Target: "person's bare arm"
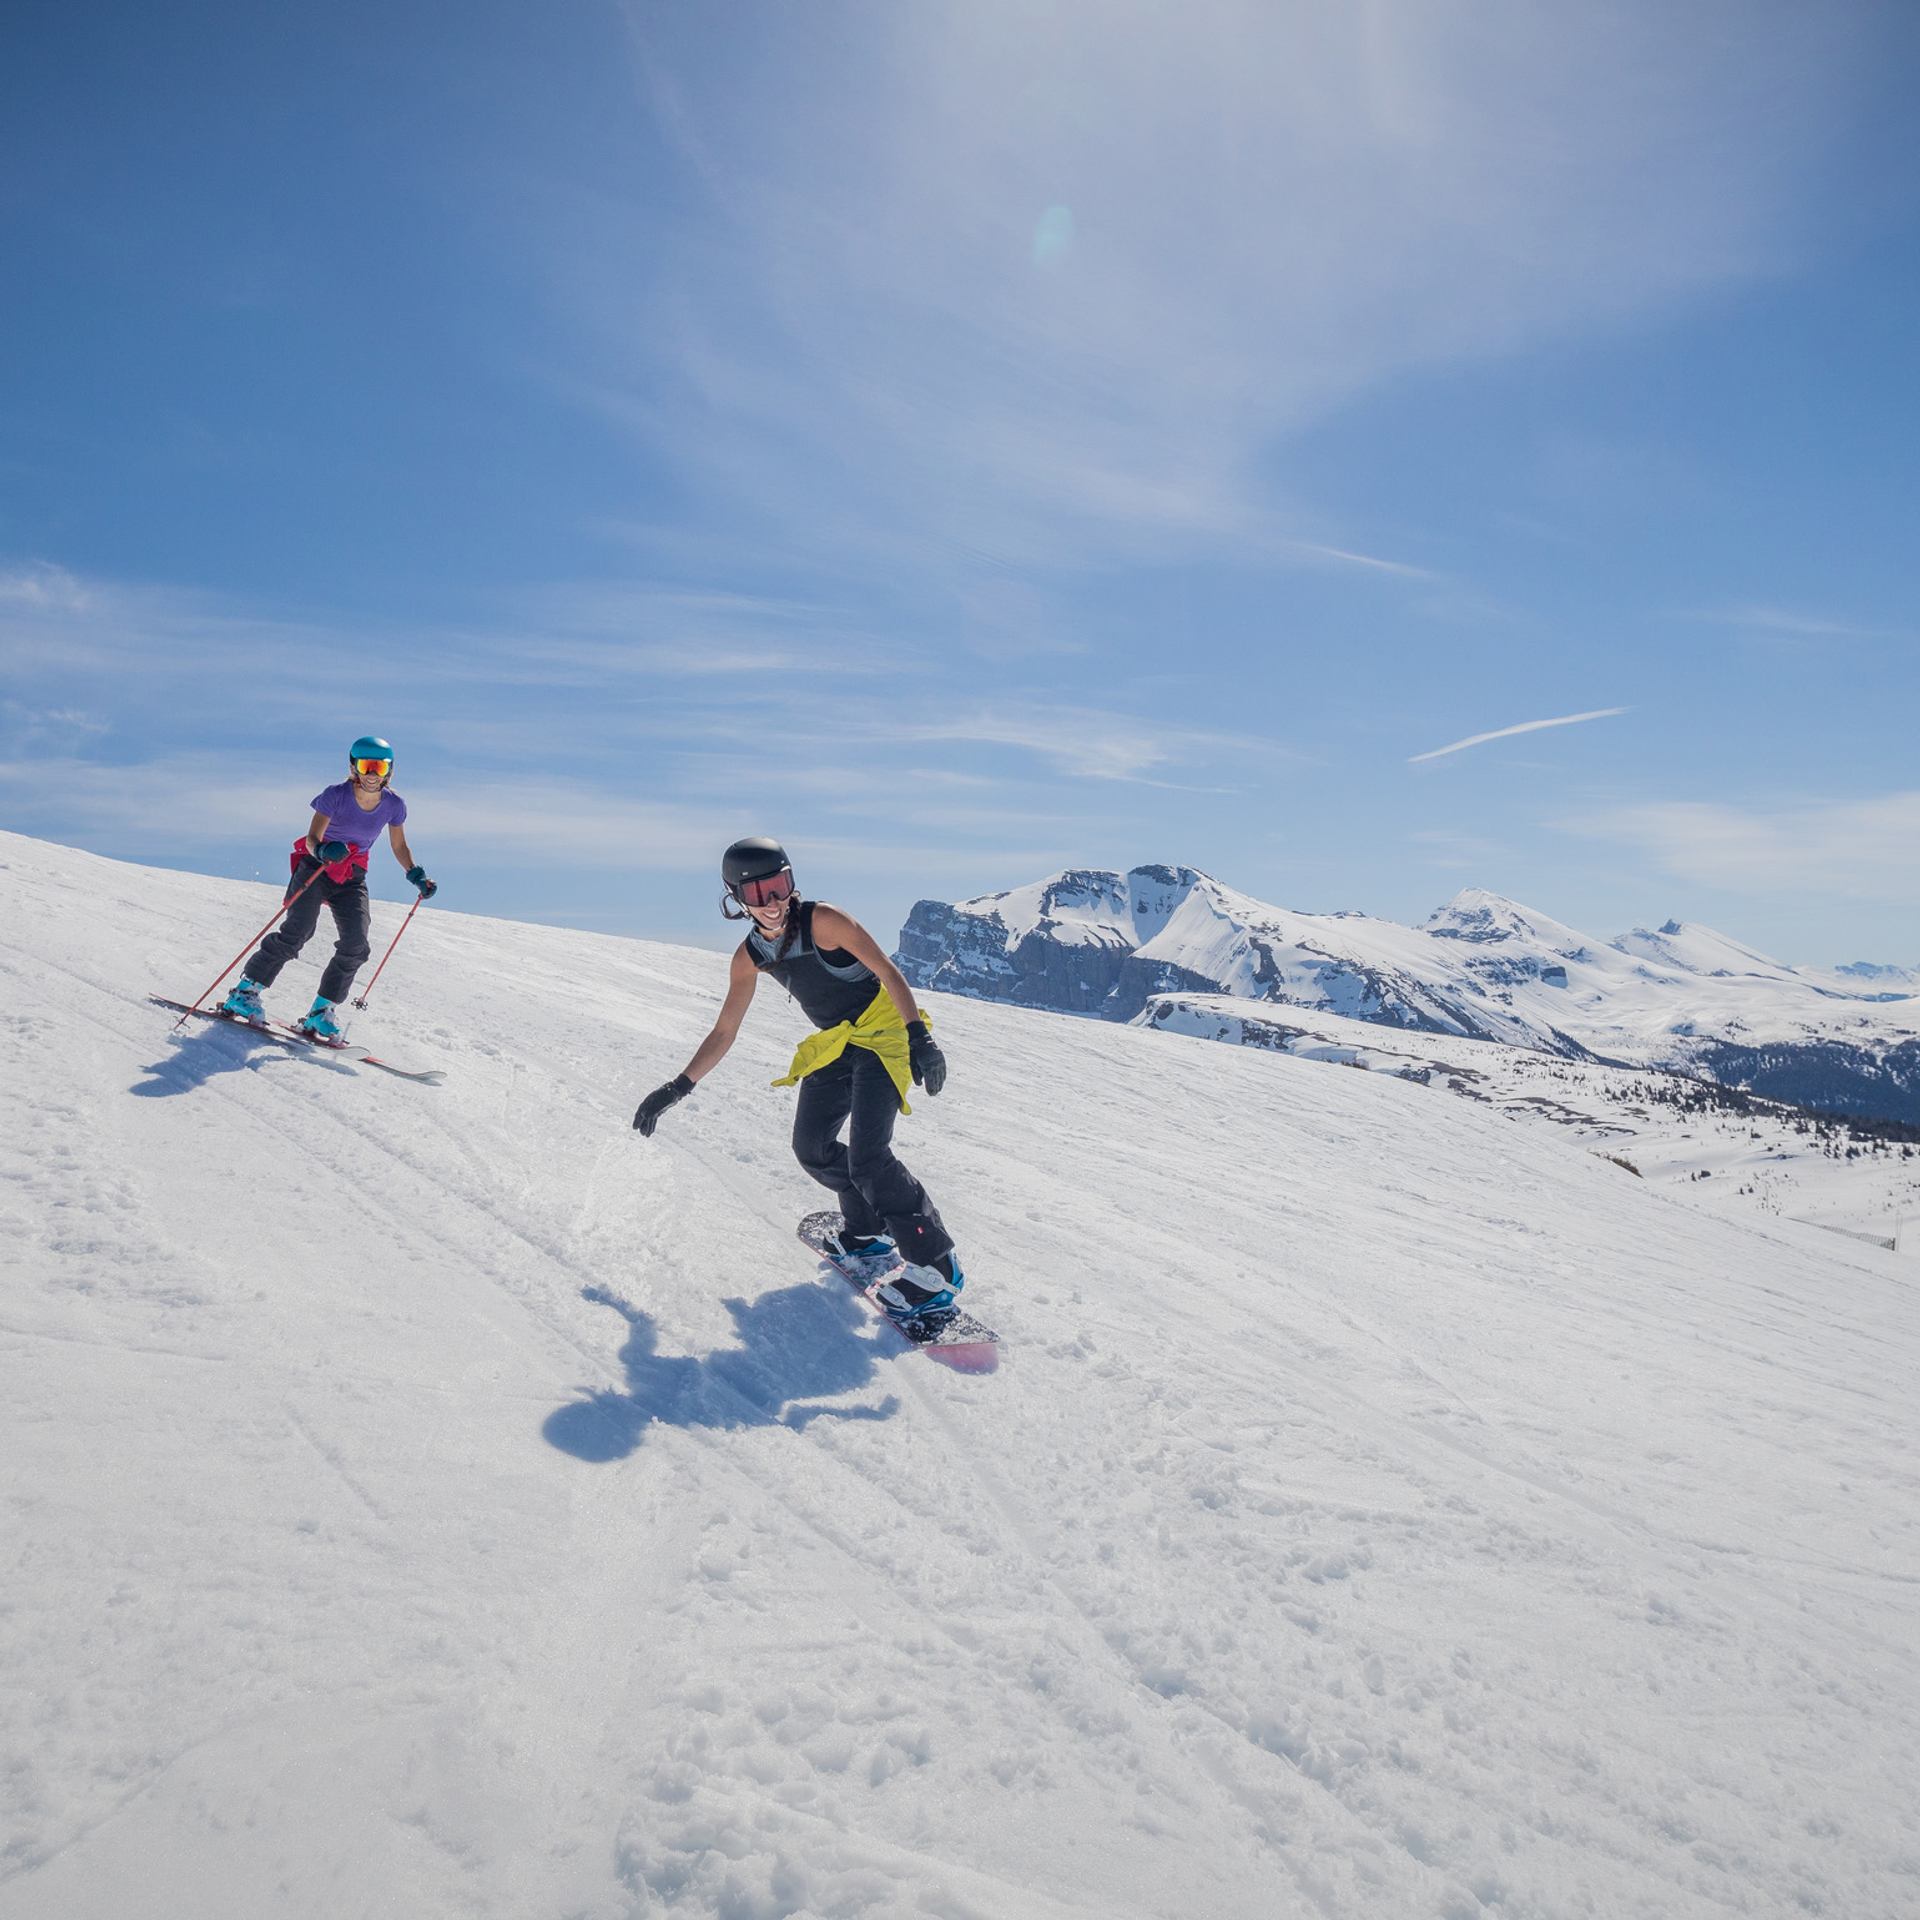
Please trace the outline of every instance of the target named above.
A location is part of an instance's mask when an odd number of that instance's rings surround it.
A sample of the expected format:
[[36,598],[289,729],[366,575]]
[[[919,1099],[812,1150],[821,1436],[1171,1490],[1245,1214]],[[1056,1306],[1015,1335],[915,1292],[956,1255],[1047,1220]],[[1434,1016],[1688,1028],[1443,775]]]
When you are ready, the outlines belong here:
[[903,1023],[910,1024],[922,1018],[908,983],[863,926],[841,910],[824,904],[815,904],[812,923],[815,945],[849,951],[873,972],[899,1012]]
[[330,817],[323,812],[315,811],[312,816],[306,838],[309,851],[317,858],[319,846],[328,839],[330,831]]
[[757,984],[758,973],[744,948],[736,950],[731,964],[728,990],[714,1025],[695,1052],[683,1073],[646,1096],[634,1117],[633,1128],[650,1138],[664,1112],[691,1094],[695,1084],[721,1060],[731,1047]]
[[416,886],[423,901],[431,898],[438,892],[437,884],[426,875],[423,867],[417,864],[400,823],[396,821],[389,825],[390,847],[405,873],[408,882]]
[[697,1084],[731,1049],[758,982],[758,971],[745,949],[736,949],[731,963],[728,990],[713,1027],[700,1044],[684,1071],[685,1077]]

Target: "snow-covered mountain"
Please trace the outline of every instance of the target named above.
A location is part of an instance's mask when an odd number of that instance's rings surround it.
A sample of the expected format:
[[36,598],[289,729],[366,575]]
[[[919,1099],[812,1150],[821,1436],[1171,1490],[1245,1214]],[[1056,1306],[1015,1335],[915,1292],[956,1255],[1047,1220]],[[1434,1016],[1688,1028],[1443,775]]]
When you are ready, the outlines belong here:
[[1713,931],[1674,923],[1603,942],[1490,892],[1464,890],[1418,929],[1357,913],[1313,915],[1272,907],[1186,867],[1141,866],[1126,874],[1076,869],[1019,889],[956,903],[920,901],[900,935],[899,962],[915,985],[1124,1021],[1136,1019],[1156,994],[1218,994],[1312,1008],[1391,1027],[1483,1039],[1575,1058],[1687,1072],[1820,1110],[1920,1122],[1920,1001],[1785,967]]
[[[999,1372],[967,1378],[900,1349],[792,1237],[818,1195],[788,1155],[790,1009],[762,995],[731,1058],[645,1142],[628,1129],[635,1097],[682,1065],[725,985],[718,956],[446,912],[450,884],[414,925],[357,1037],[448,1079],[425,1089],[219,1026],[172,1034],[149,989],[194,992],[270,908],[268,888],[140,869],[0,834],[0,1920],[453,1920],[1230,1920],[1702,1915],[1892,1920],[1913,1910],[1919,1434],[1920,1293],[1899,1257],[1769,1216],[1733,1222],[1596,1157],[1588,1143],[1414,1081],[959,998],[932,1000],[952,1078],[901,1124],[901,1145],[961,1236],[974,1303],[1007,1337]],[[294,967],[273,998],[299,1004],[313,970]]]
[[1906,967],[1861,961],[1844,964],[1833,970],[1837,980],[1849,987],[1878,994],[1903,995],[1920,994],[1920,967]]

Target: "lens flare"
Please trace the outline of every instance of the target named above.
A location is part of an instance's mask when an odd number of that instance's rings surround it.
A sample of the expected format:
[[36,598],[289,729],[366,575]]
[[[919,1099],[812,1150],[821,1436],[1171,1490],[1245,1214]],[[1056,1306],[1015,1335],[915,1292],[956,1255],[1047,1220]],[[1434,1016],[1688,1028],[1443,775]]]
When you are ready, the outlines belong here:
[[1036,227],[1032,248],[1034,264],[1040,267],[1050,267],[1062,260],[1072,248],[1074,226],[1072,212],[1067,206],[1057,204],[1046,208]]

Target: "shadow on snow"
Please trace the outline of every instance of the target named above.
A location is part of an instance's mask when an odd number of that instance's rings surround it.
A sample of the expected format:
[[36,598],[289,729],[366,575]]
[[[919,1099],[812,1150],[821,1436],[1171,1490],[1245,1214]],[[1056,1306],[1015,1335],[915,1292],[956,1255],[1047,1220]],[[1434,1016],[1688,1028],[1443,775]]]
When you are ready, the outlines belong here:
[[[224,1073],[259,1070],[269,1059],[300,1057],[295,1049],[239,1022],[208,1023],[176,1034],[170,1054],[139,1069],[147,1078],[133,1084],[128,1091],[137,1097],[160,1098],[187,1093]],[[303,1049],[312,1053],[310,1064],[335,1072],[349,1071],[345,1063],[328,1058],[323,1051]]]
[[599,1463],[625,1458],[641,1445],[651,1422],[729,1430],[778,1424],[801,1430],[816,1419],[885,1420],[899,1409],[896,1395],[870,1407],[794,1403],[852,1392],[874,1380],[877,1361],[890,1353],[878,1333],[861,1331],[869,1324],[851,1294],[804,1282],[748,1300],[725,1300],[740,1344],[699,1357],[659,1355],[657,1325],[650,1315],[601,1287],[583,1288],[582,1298],[615,1309],[631,1329],[620,1356],[626,1374],[626,1391],[596,1391],[551,1413],[541,1430],[551,1445],[584,1461]]

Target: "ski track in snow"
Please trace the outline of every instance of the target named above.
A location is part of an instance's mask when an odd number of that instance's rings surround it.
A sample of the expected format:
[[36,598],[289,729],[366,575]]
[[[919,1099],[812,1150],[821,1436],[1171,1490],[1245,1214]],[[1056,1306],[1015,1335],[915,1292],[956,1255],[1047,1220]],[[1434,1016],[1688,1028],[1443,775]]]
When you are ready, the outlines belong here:
[[899,1135],[960,1236],[978,1308],[1008,1339],[998,1374],[962,1377],[907,1351],[792,1238],[821,1193],[791,1163],[781,1071],[799,1016],[763,995],[732,1058],[645,1143],[627,1129],[635,1099],[685,1061],[724,985],[721,957],[448,914],[423,915],[357,1038],[449,1078],[423,1088],[207,1026],[173,1037],[147,991],[177,991],[263,916],[266,889],[143,870],[0,834],[0,1403],[7,1425],[0,1633],[0,1920],[120,1915],[1012,1920],[1797,1915],[1900,1920],[1920,1910],[1910,1806],[1920,1771],[1920,1517],[1911,1385],[1920,1332],[1911,1267],[1875,1250],[1692,1211],[1562,1142],[1430,1089],[1179,1038],[958,1001],[938,1005],[954,1078]]

